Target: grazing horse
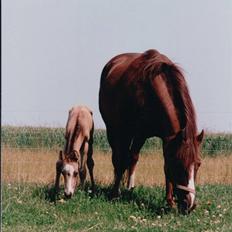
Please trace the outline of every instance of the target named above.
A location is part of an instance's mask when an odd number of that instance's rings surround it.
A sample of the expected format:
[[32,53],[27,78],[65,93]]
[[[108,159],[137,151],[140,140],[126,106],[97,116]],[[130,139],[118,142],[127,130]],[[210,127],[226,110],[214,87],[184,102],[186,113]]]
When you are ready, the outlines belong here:
[[86,162],[88,167],[92,185],[92,189],[94,192],[94,181],[93,172],[94,162],[92,158],[93,150],[92,146],[93,144],[93,137],[94,125],[92,115],[92,111],[84,106],[77,106],[79,107],[74,107],[69,111],[69,115],[66,127],[65,139],[66,141],[65,145],[64,152],[60,151],[59,158],[56,164],[56,175],[55,188],[57,192],[59,189],[59,185],[60,175],[62,174],[64,178],[64,182],[65,188],[64,193],[67,198],[71,198],[79,181],[78,176],[80,177],[80,180],[82,187],[86,178]]
[[134,188],[135,169],[139,156],[139,152],[148,137],[156,136],[162,139],[163,143],[163,150],[165,163],[164,167],[166,183],[166,198],[169,205],[173,207],[176,195],[178,202],[178,206],[181,212],[188,212],[195,207],[195,180],[197,172],[201,162],[199,155],[199,146],[203,138],[203,131],[197,136],[197,130],[195,112],[183,74],[179,67],[170,60],[164,55],[155,50],[149,50],[143,53],[128,53],[119,55],[111,59],[105,66],[102,72],[100,84],[99,99],[99,108],[103,119],[106,125],[108,141],[112,149],[112,161],[114,168],[115,178],[112,193],[112,197],[119,196],[119,187],[124,171],[128,169],[128,188]]

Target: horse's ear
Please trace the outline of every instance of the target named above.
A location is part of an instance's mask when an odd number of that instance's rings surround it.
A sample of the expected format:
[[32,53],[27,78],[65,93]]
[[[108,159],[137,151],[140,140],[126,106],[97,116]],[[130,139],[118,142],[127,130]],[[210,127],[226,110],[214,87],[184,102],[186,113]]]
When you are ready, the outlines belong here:
[[63,161],[64,159],[64,155],[62,150],[60,150],[59,155],[59,160]]
[[76,161],[78,161],[80,159],[80,155],[78,151],[74,150],[70,153],[70,156],[71,160]]
[[204,131],[203,129],[199,135],[197,135],[197,140],[199,144],[202,142],[204,135]]

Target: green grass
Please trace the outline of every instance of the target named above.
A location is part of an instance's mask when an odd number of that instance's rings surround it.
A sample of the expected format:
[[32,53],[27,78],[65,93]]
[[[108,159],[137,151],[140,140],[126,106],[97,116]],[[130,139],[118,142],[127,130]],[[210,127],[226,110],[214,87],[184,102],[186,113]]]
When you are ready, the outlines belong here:
[[91,197],[87,191],[77,191],[72,199],[62,203],[58,198],[54,203],[51,193],[52,189],[46,186],[27,185],[17,184],[9,185],[3,184],[2,227],[3,231],[179,231],[226,231],[224,232],[232,231],[232,225],[231,221],[232,215],[232,186],[215,185],[213,186],[203,186],[198,188],[198,208],[189,215],[185,216],[178,214],[177,209],[167,210],[164,200],[164,189],[159,187],[137,187],[133,192],[123,191],[121,198],[115,201],[108,200],[108,196],[110,189],[99,185],[95,196]]
[[[2,145],[13,148],[32,148],[59,149],[63,148],[64,144],[64,128],[56,128],[34,127],[21,127],[3,126],[1,132]],[[232,153],[232,134],[206,134],[202,146],[202,154],[207,155],[214,156],[220,154],[224,154],[224,155]],[[103,151],[109,151],[110,148],[107,139],[105,130],[95,130],[94,137],[94,148]],[[162,150],[162,145],[161,140],[158,138],[150,138],[143,147],[143,151]]]

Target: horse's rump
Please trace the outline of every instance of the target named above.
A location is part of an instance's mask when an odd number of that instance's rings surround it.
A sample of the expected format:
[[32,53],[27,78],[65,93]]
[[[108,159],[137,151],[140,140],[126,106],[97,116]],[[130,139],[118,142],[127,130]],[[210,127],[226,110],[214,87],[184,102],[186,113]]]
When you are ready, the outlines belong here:
[[[99,100],[101,112],[106,125],[118,127],[119,126],[131,126],[130,130],[141,130],[149,136],[154,136],[165,137],[174,134],[186,126],[187,117],[185,104],[192,105],[191,100],[188,95],[188,90],[184,78],[180,69],[165,56],[153,49],[141,54],[137,53],[122,54],[113,59],[107,64],[103,70],[101,78],[101,84]],[[196,117],[192,106],[191,113],[191,117]]]
[[92,136],[93,132],[93,127],[92,111],[88,108],[84,106],[77,106],[79,107],[74,107],[69,111],[69,115],[68,120],[66,126],[65,139],[66,137],[65,153],[68,154],[74,149],[78,151],[80,151],[81,148],[84,141],[88,141]]

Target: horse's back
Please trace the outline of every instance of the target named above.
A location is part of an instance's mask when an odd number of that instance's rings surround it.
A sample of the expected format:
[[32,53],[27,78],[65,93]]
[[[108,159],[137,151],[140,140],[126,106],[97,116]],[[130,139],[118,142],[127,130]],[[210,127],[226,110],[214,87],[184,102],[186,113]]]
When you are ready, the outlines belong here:
[[142,54],[138,53],[125,53],[114,57],[106,64],[102,72],[101,79],[101,87],[103,87],[104,83],[107,83],[108,88],[113,87],[119,82],[123,74],[134,60]]
[[69,117],[66,128],[66,132],[69,133],[73,130],[74,130],[78,127],[79,129],[84,135],[89,137],[91,132],[93,128],[93,123],[92,112],[88,107],[84,106],[73,106],[69,112]]
[[[170,64],[171,62],[165,55],[161,54],[156,50],[152,49],[151,49],[149,50],[148,50],[143,53],[126,53],[118,55],[114,57],[107,63],[103,69],[101,77],[101,81],[100,92],[103,88],[105,91],[110,90],[110,92],[113,88],[117,88],[117,85],[123,82],[124,82],[124,84],[129,81],[128,78],[137,78],[132,80],[133,82],[137,82],[139,78],[142,78],[142,74],[138,79],[138,71],[144,70],[145,66],[150,62],[157,61],[158,64],[165,63],[166,63]],[[126,78],[122,78],[126,76]]]

